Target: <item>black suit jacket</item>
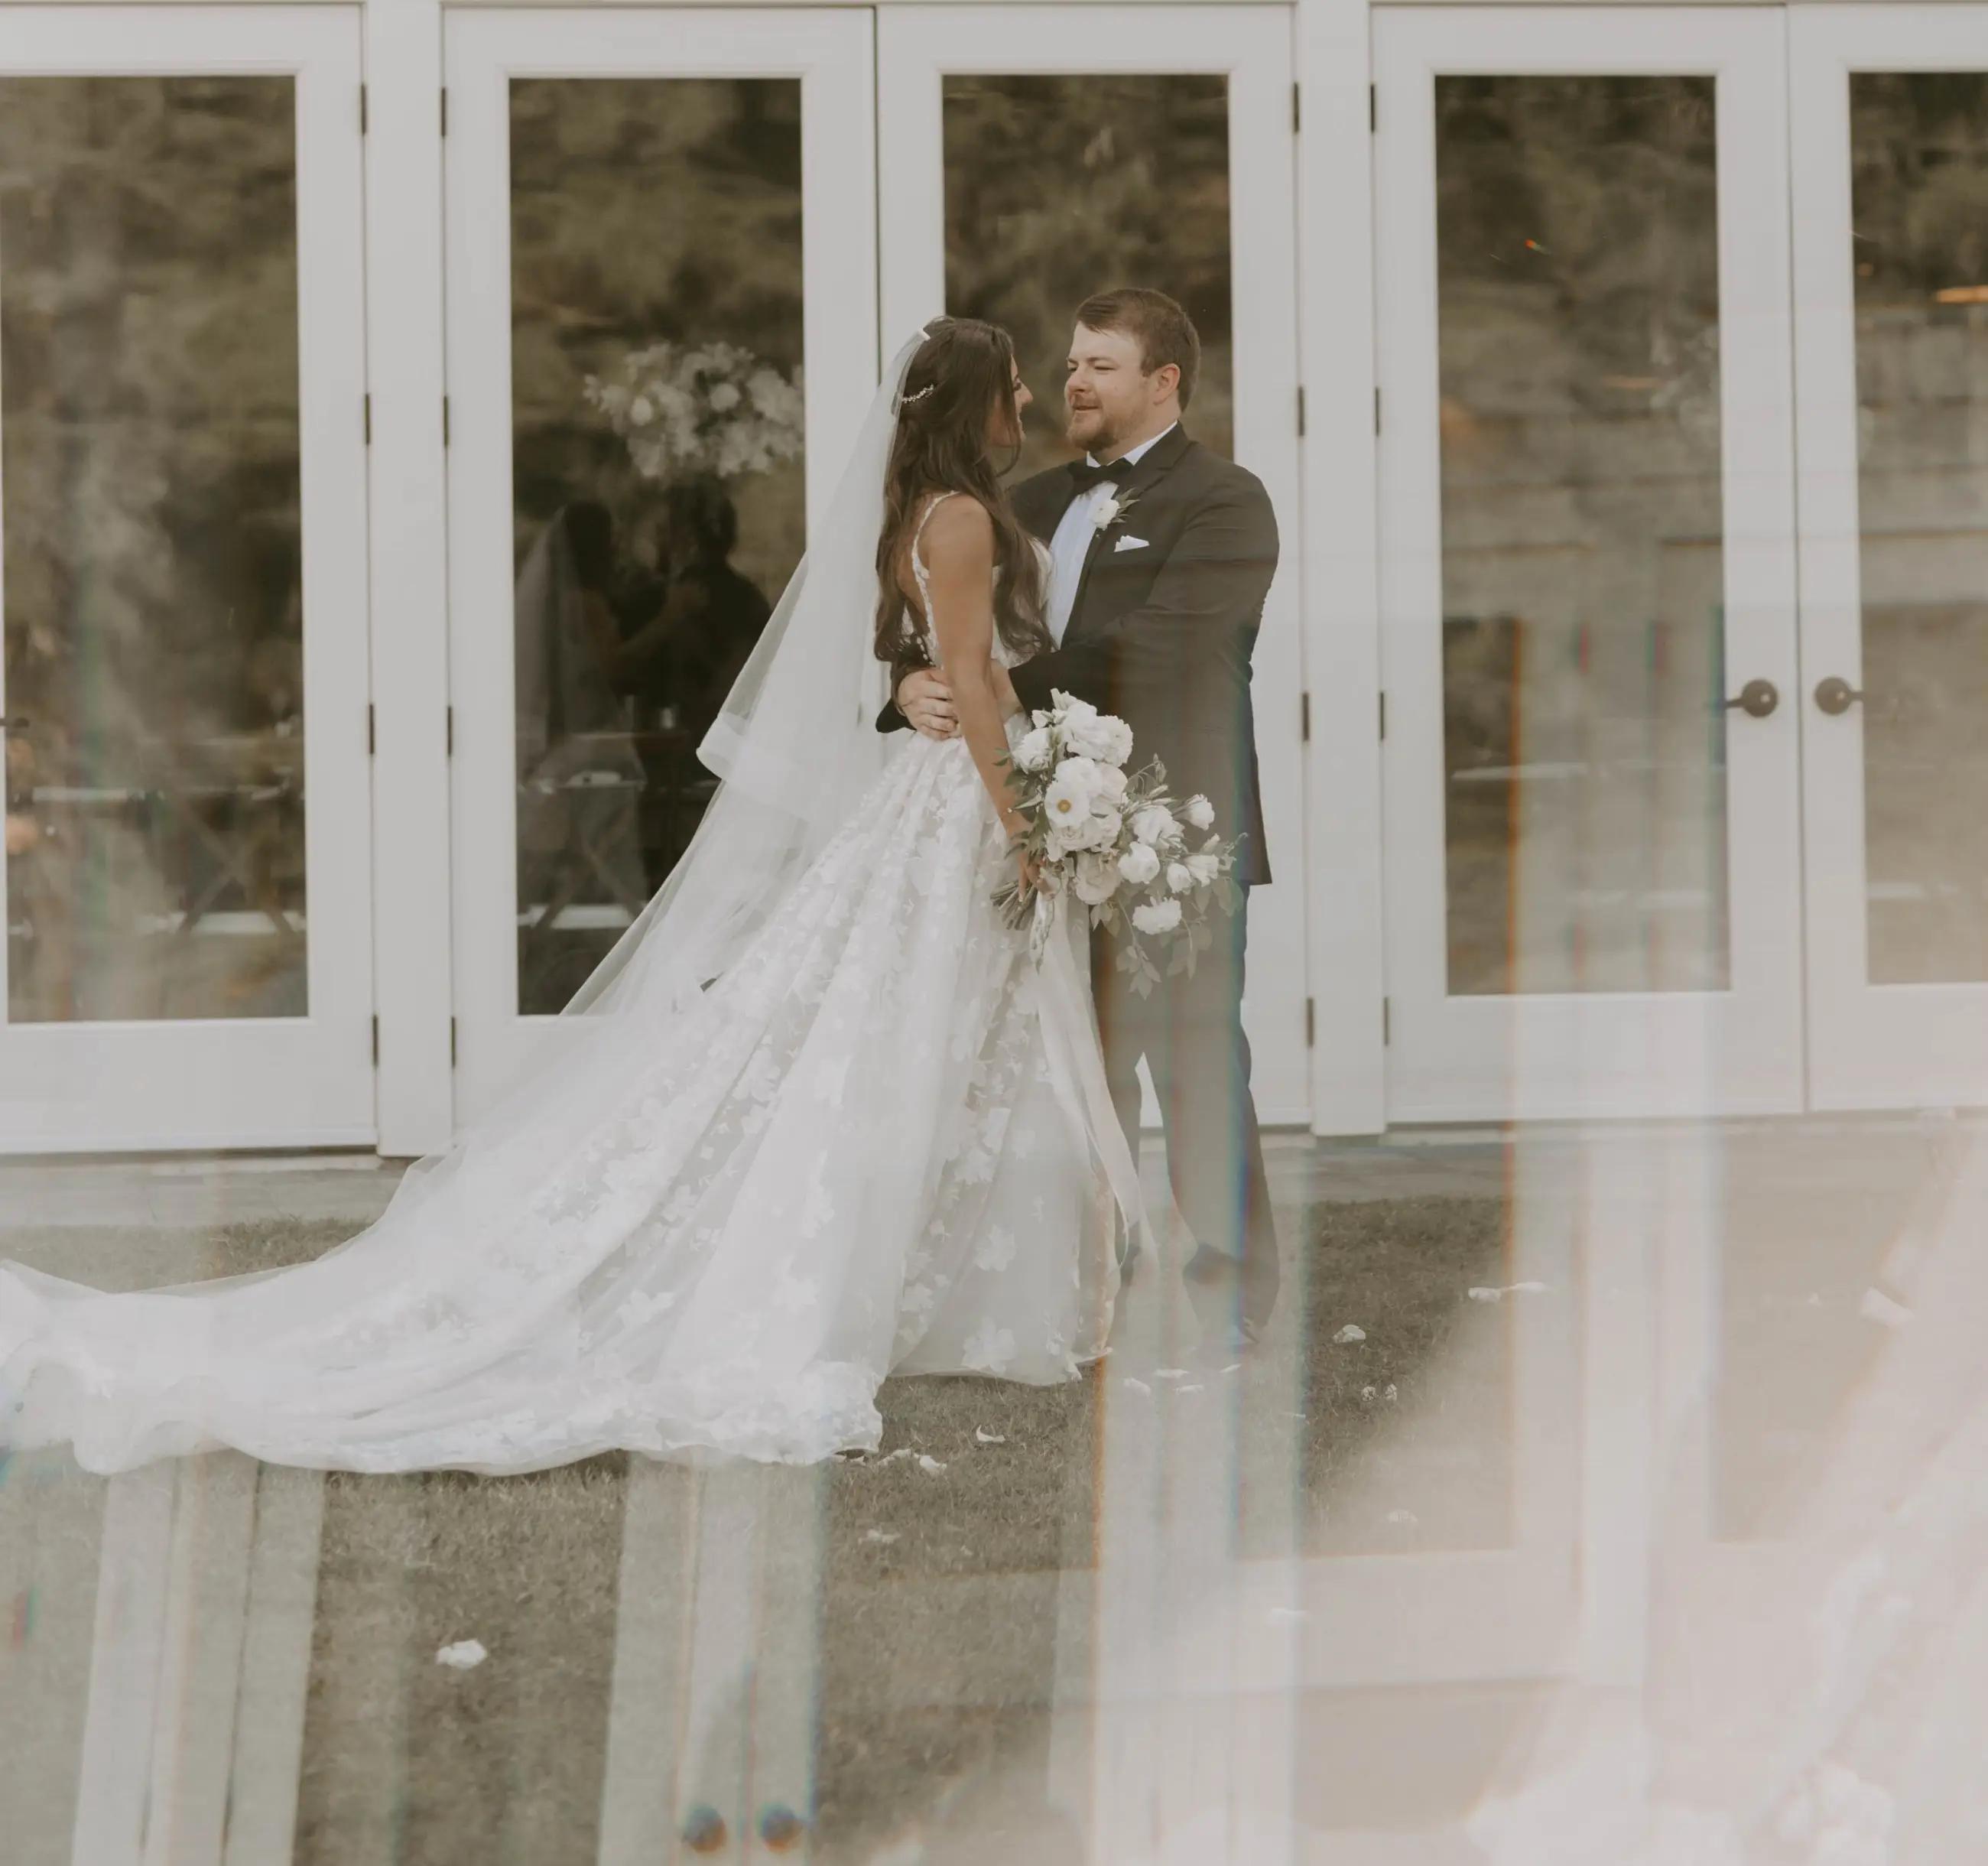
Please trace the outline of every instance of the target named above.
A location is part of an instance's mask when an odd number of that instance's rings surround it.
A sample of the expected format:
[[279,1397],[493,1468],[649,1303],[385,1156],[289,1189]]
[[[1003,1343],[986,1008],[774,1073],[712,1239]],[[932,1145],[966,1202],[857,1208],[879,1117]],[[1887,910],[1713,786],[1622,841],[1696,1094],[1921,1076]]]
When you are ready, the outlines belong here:
[[[1251,695],[1251,657],[1280,549],[1270,497],[1254,475],[1192,441],[1178,426],[1156,443],[1117,485],[1123,516],[1093,539],[1062,645],[1011,670],[1016,694],[1030,709],[1049,707],[1052,689],[1068,692],[1125,720],[1134,735],[1134,770],[1158,757],[1176,797],[1205,794],[1215,808],[1216,834],[1245,836],[1236,878],[1259,886],[1272,879],[1264,838]],[[1026,528],[1048,543],[1074,494],[1069,474],[1060,467],[1033,476],[1014,491],[1013,509]],[[878,717],[879,730],[894,730],[908,723],[893,703]],[[1144,544],[1117,548],[1126,537]]]

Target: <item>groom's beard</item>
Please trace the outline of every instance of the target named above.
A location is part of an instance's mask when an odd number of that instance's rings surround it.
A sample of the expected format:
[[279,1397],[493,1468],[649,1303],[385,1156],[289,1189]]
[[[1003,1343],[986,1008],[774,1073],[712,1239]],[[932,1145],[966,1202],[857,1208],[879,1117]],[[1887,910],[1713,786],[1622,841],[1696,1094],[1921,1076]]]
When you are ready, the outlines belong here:
[[1080,434],[1077,414],[1099,417],[1097,410],[1073,411],[1073,417],[1066,427],[1066,441],[1070,445],[1088,454],[1096,459],[1104,462],[1121,451],[1117,435],[1108,422],[1098,417],[1095,426],[1087,434]]

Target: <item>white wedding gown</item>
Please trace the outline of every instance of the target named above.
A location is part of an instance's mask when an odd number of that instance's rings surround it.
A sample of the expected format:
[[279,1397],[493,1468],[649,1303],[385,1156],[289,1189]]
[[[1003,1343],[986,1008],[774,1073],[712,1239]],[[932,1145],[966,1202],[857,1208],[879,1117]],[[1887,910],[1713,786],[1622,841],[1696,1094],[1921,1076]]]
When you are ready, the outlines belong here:
[[1103,1351],[1116,1288],[1111,1188],[1070,1080],[1096,1063],[1087,996],[1053,997],[1075,967],[1037,967],[991,903],[1009,867],[1003,835],[965,743],[902,734],[876,781],[733,963],[634,1042],[579,1044],[519,1123],[437,1185],[406,1184],[379,1224],[309,1264],[141,1293],[104,1293],[15,1264],[0,1265],[0,1444],[70,1443],[86,1468],[108,1474],[161,1455],[230,1445],[271,1461],[370,1472],[445,1467],[493,1473],[539,1469],[619,1446],[658,1456],[807,1461],[879,1441],[876,1390],[888,1373],[975,1373],[1040,1384],[1066,1380]]

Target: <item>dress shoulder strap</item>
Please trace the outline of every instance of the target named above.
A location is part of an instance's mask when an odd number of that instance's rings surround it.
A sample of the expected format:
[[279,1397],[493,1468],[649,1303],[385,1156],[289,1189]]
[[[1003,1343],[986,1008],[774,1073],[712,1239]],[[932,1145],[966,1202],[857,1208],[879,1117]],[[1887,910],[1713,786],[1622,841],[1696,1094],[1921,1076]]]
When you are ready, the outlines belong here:
[[927,568],[918,547],[928,521],[940,503],[956,495],[951,490],[939,493],[928,502],[915,530],[911,543],[909,555],[914,577],[918,588],[925,622],[928,629],[934,626]]

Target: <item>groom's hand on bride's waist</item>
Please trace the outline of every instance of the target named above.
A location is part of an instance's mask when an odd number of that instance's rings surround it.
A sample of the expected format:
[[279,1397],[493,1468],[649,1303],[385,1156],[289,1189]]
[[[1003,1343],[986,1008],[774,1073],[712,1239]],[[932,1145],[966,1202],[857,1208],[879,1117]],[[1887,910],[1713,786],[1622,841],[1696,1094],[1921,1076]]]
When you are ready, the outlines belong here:
[[960,728],[950,686],[940,671],[922,668],[907,674],[898,685],[895,698],[900,711],[919,733],[936,740],[956,737]]

